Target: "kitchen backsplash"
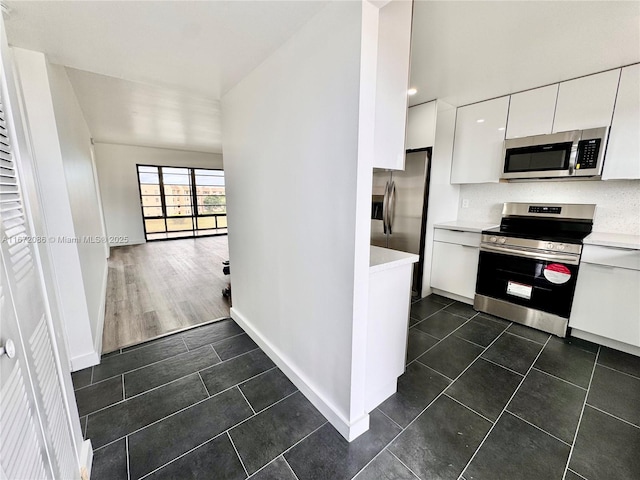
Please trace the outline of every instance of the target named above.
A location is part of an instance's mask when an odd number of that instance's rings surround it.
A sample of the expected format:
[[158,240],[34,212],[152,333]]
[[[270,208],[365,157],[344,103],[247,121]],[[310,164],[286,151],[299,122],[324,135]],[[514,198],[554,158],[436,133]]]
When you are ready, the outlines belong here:
[[[593,231],[640,235],[640,180],[630,180],[628,181],[576,181],[554,182],[535,182],[461,185],[458,220],[499,223],[503,202],[580,203],[593,203],[597,205]],[[469,208],[461,208],[464,199],[469,200]]]

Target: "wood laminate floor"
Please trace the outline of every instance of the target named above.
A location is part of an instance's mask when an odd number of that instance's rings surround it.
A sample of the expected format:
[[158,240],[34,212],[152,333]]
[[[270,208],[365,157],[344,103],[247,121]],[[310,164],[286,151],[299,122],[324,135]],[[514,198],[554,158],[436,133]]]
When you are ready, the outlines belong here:
[[103,353],[107,353],[196,325],[229,316],[229,305],[220,292],[228,283],[229,277],[222,274],[222,261],[228,259],[228,245],[226,236],[206,237],[154,242],[138,245],[112,248],[109,264],[106,307],[103,340]]

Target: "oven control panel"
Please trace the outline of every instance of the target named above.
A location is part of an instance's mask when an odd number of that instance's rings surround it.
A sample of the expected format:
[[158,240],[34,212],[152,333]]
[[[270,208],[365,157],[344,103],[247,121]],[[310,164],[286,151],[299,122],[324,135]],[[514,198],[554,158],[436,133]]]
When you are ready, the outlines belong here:
[[582,244],[567,244],[559,242],[537,240],[533,239],[521,238],[490,234],[483,234],[481,238],[481,244],[495,245],[496,247],[503,246],[506,248],[523,248],[529,251],[546,251],[550,253],[580,255],[582,248]]
[[559,215],[562,213],[562,207],[558,206],[544,206],[530,205],[528,209],[528,213],[556,214]]

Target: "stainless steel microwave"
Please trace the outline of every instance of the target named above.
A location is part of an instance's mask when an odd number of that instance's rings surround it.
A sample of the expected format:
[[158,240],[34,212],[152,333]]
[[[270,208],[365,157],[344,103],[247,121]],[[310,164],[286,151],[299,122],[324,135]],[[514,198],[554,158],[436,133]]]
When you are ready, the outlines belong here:
[[504,141],[504,163],[501,178],[508,180],[592,177],[599,178],[601,175],[609,127],[602,127],[588,130],[579,130],[511,139]]

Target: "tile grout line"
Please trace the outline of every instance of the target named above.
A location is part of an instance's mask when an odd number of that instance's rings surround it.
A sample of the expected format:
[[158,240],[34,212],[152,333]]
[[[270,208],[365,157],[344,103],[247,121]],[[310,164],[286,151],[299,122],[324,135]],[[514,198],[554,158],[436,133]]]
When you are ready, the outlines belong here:
[[222,363],[222,359],[221,358],[213,346],[213,344],[209,344],[214,354],[215,354],[219,361],[219,363]]
[[587,402],[586,405],[594,409],[615,419],[625,423],[633,427],[640,429],[640,425],[637,425],[631,422],[606,411]]
[[405,468],[415,476],[417,480],[420,480],[420,477],[408,466],[401,460],[392,452],[385,447],[384,451],[385,450],[391,455],[399,461]]
[[506,412],[507,413],[519,419],[551,437],[570,447],[571,447],[571,444],[565,441],[545,430],[531,422],[511,411],[507,409]]
[[[548,339],[543,343],[533,340],[517,334],[513,332],[508,331],[509,326],[506,331],[509,334],[517,337],[524,340],[540,345],[546,346],[547,343],[551,337],[551,335],[549,335]],[[513,325],[520,325],[524,326],[526,325],[518,324],[513,322],[510,326]]]
[[418,414],[412,421],[393,438],[366,464],[358,471],[354,477],[360,473],[380,455],[384,451],[405,431],[425,412],[441,397],[445,395],[445,391],[456,381],[480,358],[482,354],[492,346],[506,331],[506,329],[496,337],[480,354],[476,356],[464,370],[441,392],[423,409]]
[[598,364],[598,366],[614,371],[623,375],[628,376],[634,379],[639,380],[640,380],[640,377],[624,372],[608,366],[602,364]]
[[[416,326],[421,323],[435,315],[441,312],[449,306],[450,305],[445,305],[447,306],[444,306],[440,309],[431,314],[424,318],[419,320],[415,318],[412,319],[417,320],[411,327],[411,328]],[[410,314],[410,319],[412,318]]]
[[534,370],[538,372],[546,375],[556,379],[573,386],[578,388],[586,392],[587,388],[581,386],[576,384],[557,376],[543,370],[534,367],[532,370]]
[[129,438],[127,435],[125,438],[126,451],[127,469],[127,480],[130,480],[130,467],[129,448]]
[[[491,427],[478,446],[469,460],[460,473],[459,478],[463,476],[466,470],[472,462],[481,448],[490,435],[497,424],[504,414],[508,406],[518,392],[520,388],[524,382],[528,374],[529,373],[549,342],[551,337],[550,335],[547,340],[534,359],[526,373],[522,378],[511,396],[506,403],[503,409],[496,419],[495,423]],[[506,329],[503,333],[507,331]]]
[[284,456],[283,454],[282,457],[285,463],[294,476],[295,480],[299,480],[298,476],[297,475],[289,463]]
[[254,415],[257,415],[257,413],[253,407],[250,403],[245,395],[242,391],[238,384],[236,386],[237,388],[240,393],[244,399],[247,403]]
[[584,413],[586,407],[589,394],[594,375],[601,349],[599,346],[594,361],[587,390],[576,428],[575,432],[568,457],[566,463],[563,478],[566,477],[566,473],[569,468],[570,463],[581,424]]
[[[134,434],[167,418],[174,416],[207,400],[222,394],[234,388],[240,384],[236,384],[229,387],[208,397],[198,401],[179,410],[163,417],[148,424],[113,440],[99,447],[94,448],[94,452],[112,444],[120,440],[126,436]],[[263,410],[261,412],[266,410],[297,392],[298,390],[295,392],[267,407]],[[240,383],[244,383],[261,375],[267,372],[262,372]],[[125,402],[118,402],[95,412],[95,413]],[[269,370],[272,370],[278,367],[274,367]]]
[[525,376],[521,373],[511,369],[494,361],[491,360],[484,357],[481,357],[482,360],[500,367],[506,370],[518,375],[522,377],[524,377]]
[[587,480],[587,478],[582,475],[581,475],[569,468],[567,471],[569,471],[573,473],[575,475],[582,479]]
[[383,411],[378,406],[373,410],[378,410],[384,416],[394,424],[402,430],[403,430],[403,427],[399,424]]
[[[93,384],[94,370],[94,366],[92,366],[91,369],[90,384],[87,386],[91,386]],[[81,387],[83,388],[87,387],[86,385],[85,387]],[[74,391],[75,393],[75,390]]]
[[190,352],[190,350],[183,336],[180,337],[184,345],[187,350],[188,351],[183,353],[186,353]]
[[485,349],[486,347],[484,346],[467,339],[457,335],[455,335],[455,337],[466,342],[481,348]]
[[122,395],[123,401],[126,400],[125,383],[124,374],[121,375],[122,385]]
[[491,420],[484,415],[475,410],[457,399],[446,393],[446,391],[445,390],[444,395],[462,406],[472,412],[486,420],[493,425],[495,422]]
[[229,430],[227,430],[226,433],[239,460],[247,477],[249,477],[248,471],[236,447],[230,435]]
[[429,366],[423,363],[418,361],[417,363],[418,363],[424,367],[428,368],[428,369],[437,374],[443,377],[448,380],[449,380],[450,383],[453,383],[454,380],[453,379],[449,377]]
[[210,399],[211,395],[199,371],[197,372],[199,377],[202,384],[208,397],[209,397]]

